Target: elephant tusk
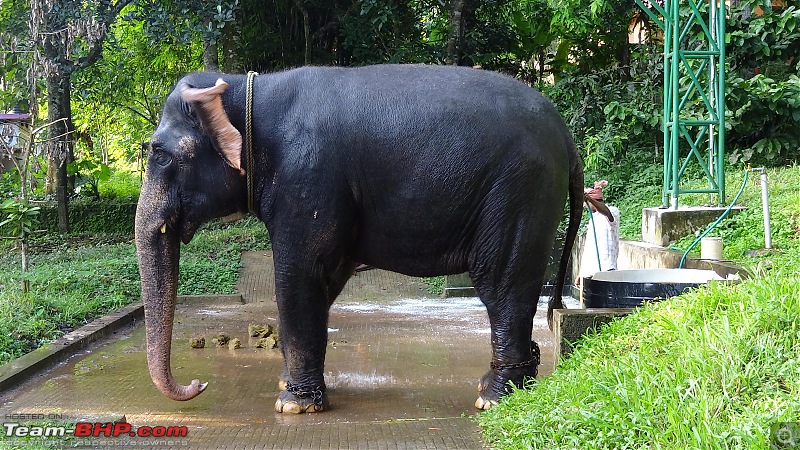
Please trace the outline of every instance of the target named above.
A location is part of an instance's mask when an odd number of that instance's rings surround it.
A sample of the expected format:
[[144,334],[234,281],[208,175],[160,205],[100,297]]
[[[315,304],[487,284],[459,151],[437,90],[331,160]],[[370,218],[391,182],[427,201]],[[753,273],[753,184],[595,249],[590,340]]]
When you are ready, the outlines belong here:
[[164,234],[166,233],[166,228],[167,226],[165,222],[161,227],[160,230],[161,233]]

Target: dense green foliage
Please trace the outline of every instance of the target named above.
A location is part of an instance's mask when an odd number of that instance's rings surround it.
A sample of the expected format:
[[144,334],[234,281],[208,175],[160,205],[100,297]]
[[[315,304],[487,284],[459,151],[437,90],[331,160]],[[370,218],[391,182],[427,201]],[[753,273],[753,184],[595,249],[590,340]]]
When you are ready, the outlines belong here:
[[[718,232],[725,237],[726,254],[751,271],[755,276],[737,284],[713,284],[676,298],[645,306],[581,339],[570,358],[559,365],[554,374],[508,396],[498,407],[479,416],[485,434],[493,448],[616,449],[700,448],[705,449],[769,449],[771,425],[800,420],[800,298],[800,194],[795,187],[800,181],[800,166],[769,171],[775,251],[750,257],[743,251],[763,248],[759,186],[749,186],[739,201],[749,209],[721,223]],[[622,230],[640,226],[638,205],[657,202],[659,191],[644,191],[617,199],[624,211],[638,211],[622,214]]]
[[[134,247],[129,234],[117,235],[71,236],[64,240],[56,235],[47,235],[34,241],[31,259],[31,271],[25,276],[30,281],[31,291],[27,294],[23,293],[15,260],[18,256],[5,245],[0,253],[0,290],[3,300],[0,304],[0,364],[19,356],[57,337],[70,330],[119,307],[138,300],[140,292],[138,267]],[[244,250],[268,248],[269,244],[264,225],[250,218],[234,224],[212,223],[199,230],[192,242],[183,246],[179,279],[179,294],[233,293],[240,264],[240,253]]]
[[[132,235],[136,208],[136,202],[130,200],[106,199],[102,201],[86,198],[79,198],[71,203],[71,208],[70,212],[73,223],[72,232],[80,234],[95,233],[127,234]],[[51,232],[58,232],[57,209],[55,203],[48,203],[41,211],[41,229]]]
[[[80,177],[75,183],[86,195],[102,195],[107,175],[102,164],[109,166],[113,172],[134,172],[142,167],[140,146],[154,130],[163,98],[180,75],[216,63],[222,71],[274,71],[306,64],[358,65],[391,62],[443,63],[447,61],[501,71],[530,82],[552,97],[569,123],[587,167],[588,178],[610,178],[613,194],[660,184],[661,173],[647,168],[662,160],[661,108],[662,61],[660,36],[633,2],[537,0],[438,2],[427,0],[338,0],[334,2],[271,0],[266,3],[254,0],[139,0],[130,2],[109,30],[100,61],[71,74],[75,153]],[[727,151],[732,160],[775,166],[799,159],[800,127],[798,69],[800,38],[797,25],[800,12],[795,5],[773,9],[767,0],[743,0],[732,3],[727,23]],[[0,70],[0,102],[10,107],[29,93],[30,41],[26,41],[29,3],[12,1],[0,5],[1,48],[5,49]],[[646,44],[628,44],[630,20],[645,23]],[[37,196],[41,196],[44,171],[39,170]],[[461,5],[459,23],[452,22],[455,5]]]
[[[662,183],[662,174],[657,166],[663,162],[662,106],[663,86],[663,58],[659,36],[651,36],[651,44],[630,45],[629,58],[606,59],[606,64],[575,64],[558,73],[555,84],[540,86],[544,93],[554,101],[569,125],[584,161],[588,179],[608,178],[612,196],[621,197]],[[781,9],[767,7],[768,3],[756,0],[734,2],[729,14],[726,56],[728,82],[726,86],[726,153],[732,163],[744,162],[771,167],[798,161],[800,157],[800,83],[798,79],[800,36],[797,25],[800,15],[796,5]],[[752,13],[758,4],[762,6],[763,14]],[[584,24],[595,24],[584,15]]]
[[[754,0],[742,1],[733,11],[728,22],[728,86],[726,94],[726,117],[729,129],[727,139],[733,161],[742,160],[762,164],[775,164],[790,160],[797,161],[800,144],[800,82],[798,78],[800,43],[800,10],[795,2],[786,2],[788,7],[781,10],[775,10],[761,2]],[[765,14],[750,14],[755,5],[764,5]]]

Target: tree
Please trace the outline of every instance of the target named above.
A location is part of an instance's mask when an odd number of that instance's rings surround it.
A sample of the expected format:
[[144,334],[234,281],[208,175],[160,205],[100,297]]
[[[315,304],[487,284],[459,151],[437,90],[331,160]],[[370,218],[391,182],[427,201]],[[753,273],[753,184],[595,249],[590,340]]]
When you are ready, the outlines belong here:
[[55,191],[58,205],[59,228],[63,232],[69,231],[68,205],[68,181],[67,166],[73,158],[73,143],[70,135],[73,131],[71,103],[71,75],[94,63],[100,57],[108,28],[129,0],[89,2],[74,2],[67,0],[33,0],[30,5],[31,21],[31,35],[37,45],[37,54],[46,84],[48,112],[48,130],[49,138],[58,142],[49,148],[48,163],[48,175],[49,192]]

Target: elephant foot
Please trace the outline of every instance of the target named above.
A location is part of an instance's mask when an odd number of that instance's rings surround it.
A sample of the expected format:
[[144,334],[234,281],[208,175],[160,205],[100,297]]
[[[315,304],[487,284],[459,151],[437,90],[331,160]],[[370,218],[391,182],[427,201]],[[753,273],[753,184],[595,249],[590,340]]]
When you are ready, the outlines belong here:
[[538,367],[540,363],[540,351],[538,346],[535,342],[531,342],[531,359],[517,363],[493,361],[490,364],[490,371],[485,374],[480,380],[478,384],[478,390],[479,396],[475,403],[475,407],[480,410],[487,410],[497,405],[500,398],[511,391],[511,384],[518,387],[524,386],[525,380],[531,379],[535,379],[538,374]]
[[327,397],[323,386],[319,386],[310,390],[306,390],[290,382],[281,380],[280,384],[285,384],[286,388],[279,396],[275,404],[275,411],[279,413],[297,414],[321,412],[325,410],[328,404]]
[[490,409],[498,404],[499,396],[489,388],[493,383],[496,377],[496,373],[490,372],[482,377],[478,384],[478,390],[479,396],[475,402],[475,407],[479,410],[486,410]]
[[485,399],[481,396],[479,396],[475,403],[475,407],[480,410],[488,410],[497,405],[498,401]]

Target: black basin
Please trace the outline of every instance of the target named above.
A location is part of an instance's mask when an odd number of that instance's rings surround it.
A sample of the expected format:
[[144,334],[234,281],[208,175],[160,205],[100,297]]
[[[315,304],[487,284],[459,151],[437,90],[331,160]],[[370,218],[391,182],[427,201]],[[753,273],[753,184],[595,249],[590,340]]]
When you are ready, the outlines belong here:
[[639,306],[646,301],[660,300],[681,294],[688,289],[706,284],[711,280],[724,280],[712,270],[683,269],[644,269],[640,270],[621,270],[605,272],[600,272],[584,280],[583,296],[584,308],[630,308]]

